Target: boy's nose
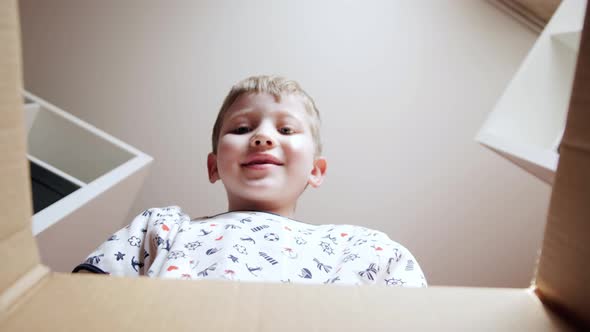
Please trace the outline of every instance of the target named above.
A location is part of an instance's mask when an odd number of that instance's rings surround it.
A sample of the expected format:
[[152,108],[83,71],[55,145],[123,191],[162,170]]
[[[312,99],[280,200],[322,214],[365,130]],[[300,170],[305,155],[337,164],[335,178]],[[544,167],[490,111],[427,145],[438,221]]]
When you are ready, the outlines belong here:
[[273,140],[267,136],[259,134],[253,137],[250,142],[250,146],[256,148],[265,147],[269,148],[274,146],[275,144]]

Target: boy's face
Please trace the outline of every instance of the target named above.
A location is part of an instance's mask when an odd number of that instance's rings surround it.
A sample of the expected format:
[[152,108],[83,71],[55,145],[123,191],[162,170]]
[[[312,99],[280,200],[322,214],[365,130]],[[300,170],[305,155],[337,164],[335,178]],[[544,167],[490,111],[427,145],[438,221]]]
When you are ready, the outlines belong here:
[[326,162],[322,157],[314,158],[315,144],[311,134],[310,119],[300,97],[296,95],[282,95],[279,103],[272,95],[265,93],[249,93],[240,95],[230,107],[224,116],[217,147],[217,154],[209,154],[208,162],[209,178],[212,183],[221,178],[227,192],[230,209],[262,209],[275,210],[294,206],[298,198],[308,184],[316,187],[320,185],[325,174]]

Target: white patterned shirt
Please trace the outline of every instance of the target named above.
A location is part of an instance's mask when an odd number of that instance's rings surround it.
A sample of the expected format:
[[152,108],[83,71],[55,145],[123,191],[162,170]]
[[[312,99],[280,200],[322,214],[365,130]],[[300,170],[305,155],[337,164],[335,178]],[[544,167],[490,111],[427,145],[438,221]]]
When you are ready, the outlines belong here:
[[388,238],[384,233],[358,226],[348,225],[311,225],[272,213],[255,211],[234,211],[192,220],[178,205],[161,208],[151,208],[141,213],[127,226],[117,232],[87,257],[86,262],[75,267],[74,272],[85,271],[127,276],[136,275],[182,279],[224,279],[246,281],[340,284],[354,285],[367,284],[413,287],[426,287],[427,283],[419,264],[406,248]]

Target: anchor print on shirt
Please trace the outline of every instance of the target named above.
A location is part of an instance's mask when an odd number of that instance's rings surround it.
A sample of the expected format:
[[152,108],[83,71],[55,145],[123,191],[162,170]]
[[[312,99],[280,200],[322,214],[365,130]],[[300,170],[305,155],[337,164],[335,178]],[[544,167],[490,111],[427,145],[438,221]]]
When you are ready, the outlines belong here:
[[101,259],[101,257],[104,257],[104,254],[100,254],[98,255],[97,255],[89,257],[88,258],[86,261],[87,264],[92,264],[92,265],[100,263]]
[[262,269],[262,267],[249,267],[248,264],[245,264],[249,272],[253,275],[257,277],[259,276],[253,272],[257,271],[261,271]]
[[251,237],[240,237],[240,240],[244,241],[248,241],[255,245],[256,243],[256,241]]
[[215,270],[217,267],[217,263],[214,263],[210,265],[210,266],[203,270],[199,272],[198,272],[197,276],[207,277],[209,271],[215,271]]
[[170,251],[170,245],[169,240],[165,240],[161,237],[160,236],[156,236],[155,239],[155,241],[158,247],[162,244],[166,244],[165,245],[163,249],[169,251]]
[[208,233],[206,230],[202,229],[200,229],[201,234],[198,235],[201,236],[205,236],[211,233],[212,233],[212,231],[208,231]]
[[133,268],[136,272],[139,272],[138,267],[141,269],[144,265],[144,263],[139,261],[135,259],[135,257],[134,255],[131,261],[131,264]]

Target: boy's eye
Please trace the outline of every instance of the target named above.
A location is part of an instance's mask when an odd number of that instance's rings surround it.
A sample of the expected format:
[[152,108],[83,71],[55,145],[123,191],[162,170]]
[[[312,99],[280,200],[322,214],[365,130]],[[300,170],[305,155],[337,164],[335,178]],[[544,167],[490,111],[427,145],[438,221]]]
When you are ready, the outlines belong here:
[[240,126],[232,131],[232,133],[237,134],[244,134],[250,131],[250,128],[245,126]]
[[293,134],[294,132],[292,128],[287,127],[283,127],[279,129],[279,132],[282,134]]

